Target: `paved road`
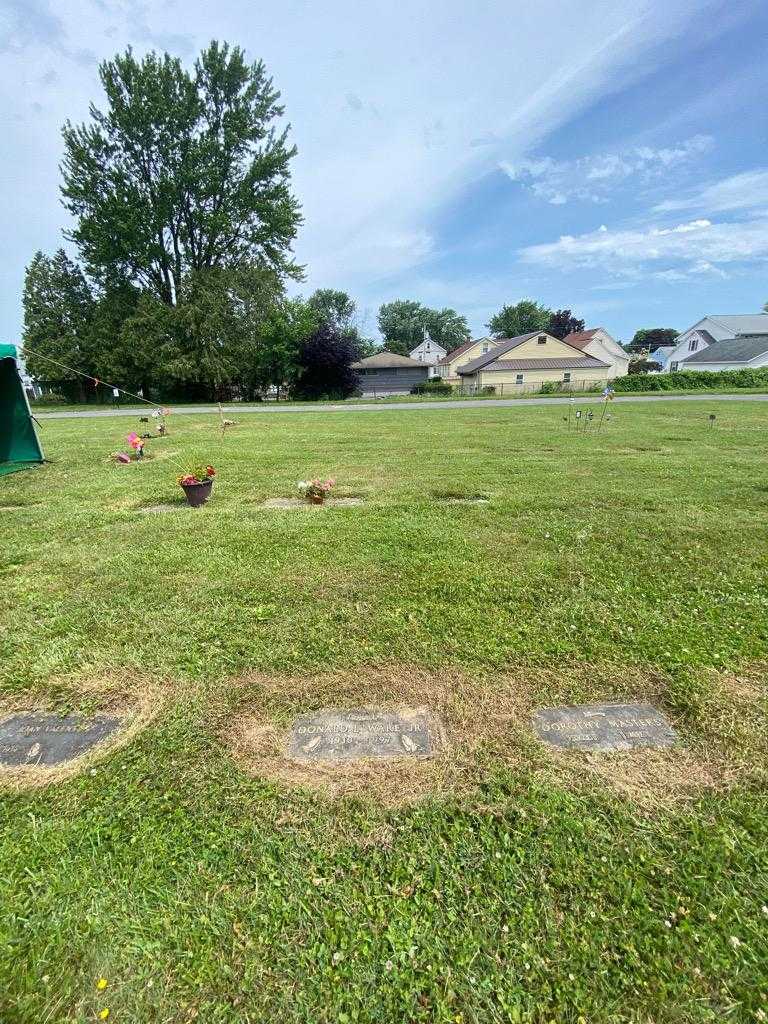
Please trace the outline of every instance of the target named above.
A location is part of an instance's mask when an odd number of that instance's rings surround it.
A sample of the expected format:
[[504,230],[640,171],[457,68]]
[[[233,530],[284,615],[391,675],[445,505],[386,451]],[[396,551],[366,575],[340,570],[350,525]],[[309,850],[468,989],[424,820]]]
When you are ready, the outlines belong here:
[[[246,413],[266,413],[374,412],[408,410],[451,410],[478,407],[526,408],[530,406],[555,405],[567,405],[571,399],[564,397],[543,397],[526,399],[490,399],[472,400],[418,401],[397,403],[365,404],[354,403],[332,404],[317,403],[304,405],[269,403],[223,406],[228,417]],[[648,394],[619,396],[614,399],[615,403],[642,402],[686,401],[768,401],[768,394],[733,394],[701,395]],[[116,410],[87,410],[72,412],[34,412],[37,419],[65,419],[147,415],[148,407],[127,407]],[[191,414],[203,414],[218,413],[218,406],[171,406],[174,413]],[[599,395],[574,398],[577,404],[599,404],[601,400]]]

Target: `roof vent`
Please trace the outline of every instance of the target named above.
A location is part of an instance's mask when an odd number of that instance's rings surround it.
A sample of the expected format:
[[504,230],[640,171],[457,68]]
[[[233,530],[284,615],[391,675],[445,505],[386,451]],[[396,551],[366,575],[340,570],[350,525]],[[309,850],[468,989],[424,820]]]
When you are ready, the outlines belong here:
[[539,335],[537,341],[538,339],[538,344],[546,344],[546,339],[547,341],[546,335]]

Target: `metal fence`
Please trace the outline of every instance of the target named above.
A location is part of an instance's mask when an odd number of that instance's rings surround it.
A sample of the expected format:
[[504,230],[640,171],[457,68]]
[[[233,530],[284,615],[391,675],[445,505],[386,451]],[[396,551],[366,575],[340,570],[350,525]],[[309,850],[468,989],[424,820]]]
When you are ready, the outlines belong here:
[[599,394],[605,386],[605,381],[590,381],[586,380],[569,382],[555,381],[539,381],[527,379],[520,383],[503,383],[480,387],[470,384],[460,384],[456,389],[457,394],[464,396],[482,396],[511,397],[535,393],[567,396],[571,394],[594,392]]
[[[606,385],[606,381],[574,381],[570,382],[526,380],[522,383],[503,383],[481,387],[471,384],[461,384],[452,386],[452,395],[458,397],[492,397],[507,398],[518,397],[524,394],[547,394],[565,396],[588,393],[600,394]],[[434,390],[428,385],[422,385],[418,389],[397,391],[391,389],[381,390],[370,384],[363,389],[363,397],[381,399],[395,396],[412,395],[416,397],[450,397],[438,390]]]

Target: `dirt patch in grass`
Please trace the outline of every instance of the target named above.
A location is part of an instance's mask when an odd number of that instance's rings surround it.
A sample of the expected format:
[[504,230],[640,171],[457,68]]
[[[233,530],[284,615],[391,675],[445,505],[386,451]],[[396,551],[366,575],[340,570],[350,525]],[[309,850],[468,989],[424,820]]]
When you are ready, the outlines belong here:
[[[706,682],[706,698],[694,713],[671,709],[667,697],[671,681],[656,671],[613,666],[574,665],[561,672],[520,667],[494,676],[470,676],[454,668],[433,673],[413,666],[396,666],[307,677],[250,676],[237,681],[235,705],[219,729],[239,764],[250,773],[291,786],[305,787],[332,797],[364,795],[389,806],[429,797],[477,791],[496,769],[504,769],[523,786],[536,783],[562,786],[576,791],[597,786],[643,806],[662,806],[694,798],[704,790],[726,790],[766,771],[768,719],[764,688],[712,672]],[[296,716],[331,708],[393,710],[423,706],[442,724],[442,740],[432,757],[334,762],[297,762],[287,755],[290,724]],[[553,748],[538,740],[531,729],[531,714],[539,707],[615,700],[650,701],[666,713],[680,735],[680,742],[670,749],[598,754]],[[740,713],[734,709],[734,699],[742,701]],[[749,723],[736,730],[733,722]]]
[[152,681],[113,675],[94,678],[83,684],[82,679],[72,684],[63,681],[55,697],[42,697],[38,694],[22,693],[0,700],[0,720],[22,712],[60,714],[76,713],[87,719],[99,714],[108,714],[122,719],[118,728],[91,748],[78,756],[56,765],[39,765],[35,764],[15,766],[0,765],[0,788],[5,787],[15,790],[34,788],[62,781],[92,766],[97,761],[130,742],[154,717],[162,705],[158,686]]
[[158,514],[177,511],[190,508],[186,500],[174,503],[161,503],[137,507],[137,511],[148,514]]

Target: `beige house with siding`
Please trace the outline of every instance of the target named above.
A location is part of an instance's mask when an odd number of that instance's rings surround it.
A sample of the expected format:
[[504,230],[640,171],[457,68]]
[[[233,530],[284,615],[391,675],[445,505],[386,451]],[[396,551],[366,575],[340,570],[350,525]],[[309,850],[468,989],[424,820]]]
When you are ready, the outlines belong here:
[[609,379],[628,374],[630,356],[616,340],[602,327],[598,327],[579,332],[573,332],[565,337],[564,342],[580,350],[585,355],[590,355],[609,364]]
[[458,369],[472,360],[487,353],[498,344],[498,340],[490,337],[486,337],[475,340],[469,340],[437,361],[434,368],[435,375],[453,385],[461,384],[461,379],[458,374]]
[[537,390],[546,382],[559,382],[566,389],[580,390],[606,383],[613,374],[609,362],[585,353],[578,348],[545,332],[533,332],[510,339],[495,339],[488,350],[458,367],[457,373],[463,386],[468,389],[479,391],[486,387],[493,387],[502,392],[510,393]]

